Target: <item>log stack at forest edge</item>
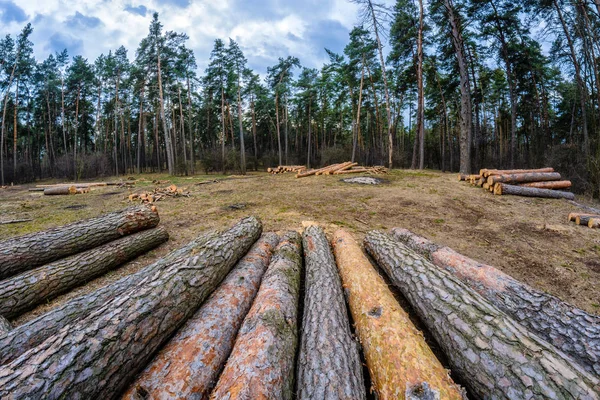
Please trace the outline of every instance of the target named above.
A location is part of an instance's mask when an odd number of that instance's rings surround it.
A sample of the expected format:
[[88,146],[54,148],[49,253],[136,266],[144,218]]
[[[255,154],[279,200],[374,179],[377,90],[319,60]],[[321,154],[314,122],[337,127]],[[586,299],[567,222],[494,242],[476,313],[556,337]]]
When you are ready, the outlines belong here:
[[436,266],[386,233],[378,231],[370,231],[365,238],[365,248],[389,277],[392,282],[406,297],[448,358],[453,369],[478,398],[506,398],[597,399],[600,392],[600,382],[596,376],[589,373],[573,360],[508,316],[475,291],[448,272]]
[[478,175],[472,175],[458,174],[458,181],[467,181],[472,185],[478,186],[497,195],[513,195],[531,197],[551,198],[558,199],[562,198],[570,200],[574,200],[574,193],[562,191],[571,188],[572,182],[567,180],[562,180],[561,175],[555,171],[551,167],[535,169],[500,170],[488,169],[481,169]]
[[275,168],[268,168],[267,171],[268,172],[272,174],[278,174],[290,172],[297,173],[301,173],[305,171],[306,170],[306,166],[299,166],[301,165],[295,166],[291,166],[281,165]]
[[310,171],[304,171],[297,173],[296,178],[301,178],[316,175],[330,175],[351,174],[356,173],[379,174],[386,174],[388,169],[382,166],[363,167],[358,165],[358,163],[349,161],[347,162],[329,165],[322,168],[309,170]]
[[0,398],[93,398],[97,397],[112,398],[121,394],[137,372],[143,368],[160,347],[195,311],[260,236],[262,225],[255,217],[244,219],[229,230],[207,242],[198,253],[178,258],[164,268],[147,277],[122,293],[88,316],[66,327],[35,348],[10,363],[0,367]]
[[157,208],[148,206],[136,206],[83,221],[78,221],[64,226],[9,239],[0,242],[0,280],[76,253],[96,247],[126,235],[154,227],[159,223]]
[[164,398],[175,399],[204,398],[208,397],[233,347],[238,330],[251,305],[260,285],[262,277],[270,261],[272,253],[280,240],[276,233],[266,233],[238,263],[221,284],[196,313],[159,353],[130,387],[122,399],[137,400],[141,398],[159,399]]
[[297,232],[289,231],[282,236],[270,263],[253,304],[240,329],[232,352],[212,394],[210,399],[292,399],[294,395],[294,362],[297,344],[297,318],[302,264],[301,247],[301,237]]
[[438,267],[447,271],[483,296],[490,302],[529,329],[577,361],[588,371],[600,375],[600,317],[588,313],[563,301],[556,297],[535,289],[517,280],[495,268],[462,255],[447,247],[438,245],[406,229],[392,228],[392,234],[396,239],[426,258]]
[[302,237],[306,271],[304,305],[304,313],[302,321],[300,352],[298,358],[298,400],[321,399],[358,400],[366,398],[366,394],[358,345],[352,337],[342,286],[333,255],[327,238],[322,228],[312,225],[305,228]]
[[[355,325],[366,359],[374,389],[381,400],[406,398],[411,399],[429,398],[434,399],[463,399],[462,391],[448,375],[448,371],[442,366],[425,341],[421,333],[413,324],[408,315],[400,306],[384,281],[377,273],[350,234],[343,230],[337,230],[334,235],[332,242],[339,272],[348,297],[348,301]],[[421,397],[417,393],[429,395]]]

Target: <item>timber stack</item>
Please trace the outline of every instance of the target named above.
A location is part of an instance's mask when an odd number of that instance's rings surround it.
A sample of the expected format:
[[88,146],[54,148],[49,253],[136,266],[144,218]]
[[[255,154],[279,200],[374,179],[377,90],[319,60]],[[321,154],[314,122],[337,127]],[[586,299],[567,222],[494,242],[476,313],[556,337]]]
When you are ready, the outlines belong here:
[[[0,398],[223,399],[367,399],[371,390],[380,399],[464,399],[468,395],[477,398],[507,398],[598,399],[599,319],[493,269],[397,227],[391,235],[376,231],[368,233],[363,245],[395,287],[384,280],[349,232],[337,230],[330,241],[323,229],[312,223],[302,232],[262,233],[262,223],[255,217],[246,217],[224,231],[209,231],[137,272],[87,294],[77,297],[17,328],[0,315]],[[115,266],[109,262],[115,252],[134,255],[164,238],[167,232],[154,227],[24,272],[21,278],[0,282],[0,313],[10,318],[46,299],[50,292],[70,290],[68,285],[60,286],[60,275],[87,279]],[[395,290],[400,290],[412,308],[405,310],[398,302]],[[413,324],[412,312],[417,314],[422,324]],[[48,288],[36,287],[35,282],[46,282]],[[429,346],[434,344],[441,358]]]
[[481,169],[479,174],[473,174],[469,175],[463,174],[458,175],[458,181],[467,181],[472,185],[481,187],[485,190],[497,195],[512,195],[528,197],[533,197],[574,200],[574,194],[565,190],[570,188],[572,184],[570,180],[563,180],[560,174],[550,167],[537,169],[517,169],[511,170]]
[[157,202],[170,197],[190,197],[190,192],[185,188],[180,188],[173,184],[165,188],[156,188],[149,192],[144,192],[131,194],[127,197],[129,202],[140,202],[141,204],[145,204]]
[[272,174],[278,174],[290,172],[295,173],[301,173],[305,171],[306,170],[306,166],[301,165],[295,166],[290,166],[282,165],[284,166],[279,166],[275,168],[268,168],[267,171],[268,172]]
[[363,167],[358,165],[358,163],[349,161],[344,163],[334,164],[321,168],[308,171],[300,172],[296,175],[296,178],[300,178],[318,175],[338,175],[359,173],[374,174],[386,174],[388,169],[382,166]]

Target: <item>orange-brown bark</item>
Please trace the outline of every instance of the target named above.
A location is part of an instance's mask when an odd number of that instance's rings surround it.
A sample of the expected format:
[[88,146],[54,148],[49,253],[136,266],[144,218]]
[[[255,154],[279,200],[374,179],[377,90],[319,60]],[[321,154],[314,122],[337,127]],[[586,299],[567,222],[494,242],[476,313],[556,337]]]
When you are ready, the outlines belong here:
[[571,181],[567,180],[562,181],[556,181],[536,182],[532,182],[528,183],[520,184],[520,186],[547,189],[569,189],[572,185]]

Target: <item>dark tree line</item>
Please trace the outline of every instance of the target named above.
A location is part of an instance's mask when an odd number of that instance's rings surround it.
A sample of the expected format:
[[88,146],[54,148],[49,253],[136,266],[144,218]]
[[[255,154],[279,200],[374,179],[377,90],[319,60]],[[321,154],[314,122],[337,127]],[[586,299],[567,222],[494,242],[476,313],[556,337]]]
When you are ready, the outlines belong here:
[[[91,62],[78,55],[71,57],[66,50],[41,61],[34,59],[30,24],[15,38],[8,35],[0,41],[0,73],[1,107],[0,146],[1,184],[51,177],[78,179],[105,175],[164,170],[171,174],[193,174],[197,170],[244,172],[277,164],[306,164],[313,166],[351,159],[361,163],[467,172],[484,167],[533,167],[550,164],[571,177],[578,190],[600,195],[600,5],[592,1],[528,0],[521,2],[481,0],[398,0],[392,9],[370,0],[354,0],[362,11],[342,53],[327,50],[329,61],[319,69],[303,67],[297,57],[282,58],[268,69],[264,80],[251,69],[238,43],[216,39],[207,68],[200,76],[185,34],[165,30],[155,13],[147,35],[132,54],[123,46]],[[552,45],[548,55],[542,50],[541,35]],[[531,34],[534,27],[545,26],[539,34]]]

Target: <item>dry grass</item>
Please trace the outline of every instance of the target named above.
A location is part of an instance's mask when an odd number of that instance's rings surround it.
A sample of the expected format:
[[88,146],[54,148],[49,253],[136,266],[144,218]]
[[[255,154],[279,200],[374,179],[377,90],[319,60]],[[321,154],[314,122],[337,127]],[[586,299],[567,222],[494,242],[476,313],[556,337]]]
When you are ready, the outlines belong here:
[[193,185],[197,182],[223,178],[215,175],[187,178],[158,175],[141,175],[135,189],[120,189],[113,187],[100,187],[85,195],[65,196],[47,196],[21,188],[0,190],[0,219],[35,218],[32,222],[15,225],[0,225],[0,239],[53,227],[126,207],[128,195],[153,186],[151,180],[160,179],[189,189],[192,195],[188,198],[170,198],[157,203],[162,223],[171,235],[170,241],[151,252],[19,318],[16,323],[21,323],[67,300],[133,272],[173,249],[180,247],[206,229],[221,229],[250,214],[260,217],[266,230],[302,229],[302,221],[318,221],[330,234],[338,225],[350,229],[360,240],[368,230],[405,227],[438,243],[447,245],[468,256],[495,266],[512,276],[593,313],[599,314],[600,261],[600,232],[566,222],[568,213],[578,209],[566,201],[514,197],[510,196],[497,197],[457,180],[455,174],[444,174],[433,171],[422,172],[395,170],[385,177],[390,184],[375,186],[343,184],[338,176],[317,176],[295,180],[294,174],[274,175],[255,172],[244,178],[231,177],[218,183]]

